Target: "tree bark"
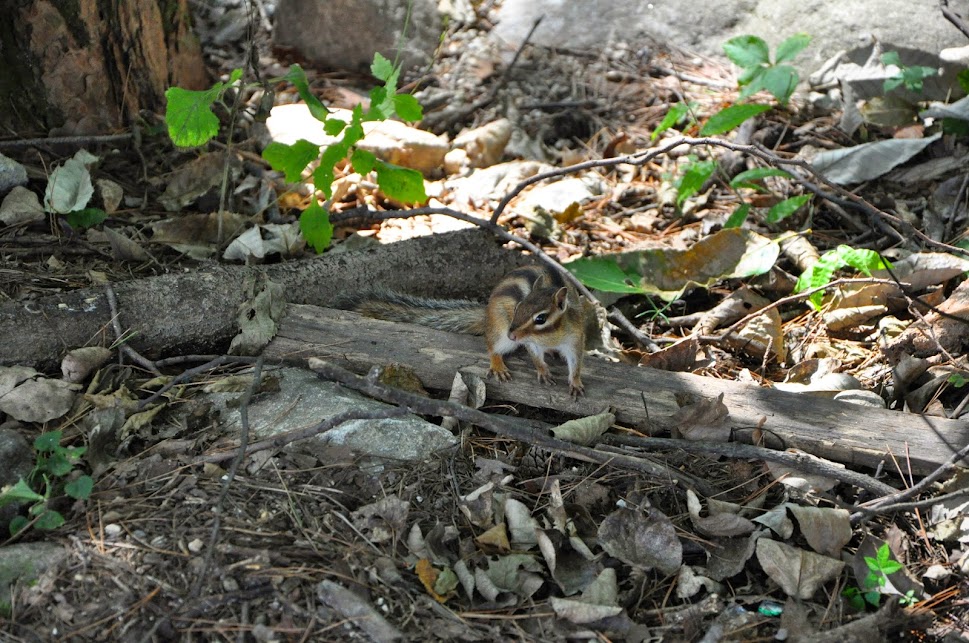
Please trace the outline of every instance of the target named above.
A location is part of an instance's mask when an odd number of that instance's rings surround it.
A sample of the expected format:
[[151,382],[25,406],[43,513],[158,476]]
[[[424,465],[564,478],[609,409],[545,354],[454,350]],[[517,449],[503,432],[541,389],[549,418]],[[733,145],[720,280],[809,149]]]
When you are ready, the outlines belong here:
[[132,122],[140,110],[163,111],[165,89],[175,85],[188,89],[201,89],[209,84],[198,40],[193,34],[187,0],[9,0],[0,16],[0,125],[6,133],[14,132],[22,136],[103,134]]

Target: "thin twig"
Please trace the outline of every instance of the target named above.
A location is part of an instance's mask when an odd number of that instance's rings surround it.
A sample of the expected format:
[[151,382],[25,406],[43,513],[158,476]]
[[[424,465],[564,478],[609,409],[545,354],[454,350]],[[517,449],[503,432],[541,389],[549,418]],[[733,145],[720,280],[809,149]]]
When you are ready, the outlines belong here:
[[861,505],[858,513],[852,515],[852,520],[860,519],[872,510],[880,509],[884,505],[900,503],[925,491],[933,484],[949,473],[955,470],[957,464],[969,455],[969,444],[954,453],[943,463],[920,481],[907,489],[895,492],[889,495],[869,501]]
[[736,442],[716,442],[684,440],[680,439],[613,435],[603,436],[607,443],[636,447],[646,450],[665,449],[676,449],[691,453],[697,453],[735,458],[754,458],[776,462],[803,472],[827,477],[859,487],[881,496],[894,495],[898,490],[869,476],[849,470],[817,457],[783,451],[779,451]]
[[649,352],[657,352],[661,350],[659,346],[647,335],[639,330],[623,313],[613,306],[608,312],[607,319],[618,326],[632,337],[636,343]]
[[967,37],[969,37],[969,25],[957,14],[948,7],[948,0],[940,0],[940,5],[943,16]]
[[185,371],[164,385],[152,395],[138,403],[138,411],[142,410],[150,404],[158,400],[167,392],[175,386],[189,380],[200,374],[218,367],[224,364],[254,364],[259,358],[253,357],[221,355],[197,367]]
[[106,294],[111,314],[111,324],[116,336],[116,341],[122,342],[119,347],[120,352],[126,355],[133,361],[155,375],[161,375],[161,371],[158,368],[152,361],[147,359],[126,343],[123,342],[123,333],[119,319],[119,314],[116,295],[114,290],[110,283],[105,285]]
[[221,526],[221,520],[224,510],[224,504],[239,467],[245,458],[248,444],[250,430],[248,412],[250,401],[255,392],[261,386],[263,359],[260,355],[255,364],[253,371],[253,379],[240,401],[240,441],[237,453],[227,473],[224,477],[222,489],[212,508],[213,520],[209,538],[208,546],[199,569],[189,593],[189,600],[199,598],[204,582],[207,578],[212,559],[215,552]]
[[101,135],[56,137],[23,139],[4,141],[0,141],[0,149],[4,149],[37,146],[62,145],[88,146],[93,144],[102,143],[110,143],[117,142],[129,139],[133,135],[129,134]]

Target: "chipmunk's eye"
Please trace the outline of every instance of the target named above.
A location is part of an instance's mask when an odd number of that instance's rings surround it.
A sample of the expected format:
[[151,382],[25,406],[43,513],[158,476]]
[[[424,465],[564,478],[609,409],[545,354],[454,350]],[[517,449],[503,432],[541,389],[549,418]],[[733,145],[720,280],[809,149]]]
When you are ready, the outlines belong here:
[[534,323],[537,325],[544,325],[547,321],[548,317],[547,313],[542,313],[535,315],[534,319]]

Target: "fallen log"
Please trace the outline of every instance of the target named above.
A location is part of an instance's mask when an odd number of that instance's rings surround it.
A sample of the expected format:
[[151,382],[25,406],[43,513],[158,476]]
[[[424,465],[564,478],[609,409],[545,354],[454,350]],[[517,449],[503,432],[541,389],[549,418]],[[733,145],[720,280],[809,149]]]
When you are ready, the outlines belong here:
[[[287,302],[324,305],[346,290],[377,284],[407,292],[449,297],[486,298],[490,288],[507,272],[529,260],[523,254],[504,249],[490,234],[476,229],[425,237],[357,251],[341,253],[330,252],[314,259],[258,267],[218,266],[182,273],[175,273],[115,284],[121,328],[132,334],[129,345],[148,357],[224,352],[232,336],[238,332],[237,309],[248,297],[247,282],[259,272],[286,287]],[[61,356],[70,349],[90,345],[110,346],[116,340],[110,326],[111,314],[104,288],[87,288],[21,302],[6,302],[0,306],[0,365],[26,365],[50,372],[57,371]]]
[[[488,395],[490,400],[564,411],[577,416],[593,414],[610,407],[620,423],[653,435],[667,434],[673,426],[672,415],[679,409],[674,396],[686,392],[714,398],[722,392],[736,439],[750,442],[753,428],[765,417],[763,429],[771,446],[797,448],[834,461],[874,468],[881,463],[894,470],[893,458],[904,469],[925,475],[969,442],[969,422],[869,408],[695,375],[662,371],[586,358],[583,377],[588,395],[577,400],[570,399],[565,381],[565,365],[556,359],[550,364],[559,384],[550,388],[537,383],[532,366],[525,355],[517,355],[508,361],[515,378],[508,383],[487,380]],[[373,365],[398,362],[412,367],[427,388],[448,390],[457,370],[485,377],[489,366],[483,338],[365,318],[350,312],[293,304],[280,325],[279,333],[266,349],[267,359],[302,365],[308,357],[318,357],[357,373],[366,373]]]

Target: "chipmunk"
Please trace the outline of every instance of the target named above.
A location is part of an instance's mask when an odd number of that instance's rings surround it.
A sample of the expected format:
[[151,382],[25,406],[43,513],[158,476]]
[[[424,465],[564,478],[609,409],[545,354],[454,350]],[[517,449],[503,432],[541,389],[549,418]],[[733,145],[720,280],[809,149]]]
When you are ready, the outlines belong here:
[[503,381],[511,380],[511,374],[504,362],[504,356],[523,346],[527,349],[542,384],[555,384],[544,358],[547,352],[554,351],[563,357],[568,365],[570,394],[574,397],[584,394],[581,371],[585,347],[586,323],[585,303],[557,271],[544,265],[534,265],[516,269],[506,275],[492,291],[486,306],[470,300],[429,299],[383,290],[361,292],[342,302],[341,306],[370,317],[418,324],[442,330],[485,336],[490,360],[489,375]]

